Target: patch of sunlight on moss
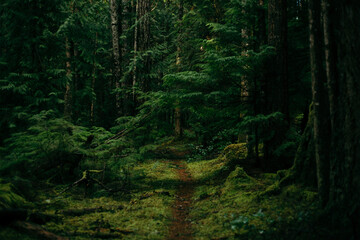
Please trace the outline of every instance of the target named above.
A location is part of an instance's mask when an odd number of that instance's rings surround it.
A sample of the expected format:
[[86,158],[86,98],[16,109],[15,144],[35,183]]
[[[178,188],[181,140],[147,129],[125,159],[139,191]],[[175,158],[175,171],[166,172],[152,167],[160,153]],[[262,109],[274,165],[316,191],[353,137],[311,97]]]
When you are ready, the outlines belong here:
[[137,172],[142,172],[143,175],[144,173],[144,180],[145,184],[155,180],[159,183],[163,182],[164,184],[170,181],[173,181],[177,179],[177,175],[175,171],[171,167],[171,162],[169,161],[161,160],[157,160],[155,161],[148,161],[142,164],[140,164],[134,167],[134,171]]
[[199,181],[204,180],[211,177],[213,175],[218,171],[224,167],[226,163],[220,158],[215,158],[217,159],[192,162],[187,164],[187,166],[192,176],[195,181]]

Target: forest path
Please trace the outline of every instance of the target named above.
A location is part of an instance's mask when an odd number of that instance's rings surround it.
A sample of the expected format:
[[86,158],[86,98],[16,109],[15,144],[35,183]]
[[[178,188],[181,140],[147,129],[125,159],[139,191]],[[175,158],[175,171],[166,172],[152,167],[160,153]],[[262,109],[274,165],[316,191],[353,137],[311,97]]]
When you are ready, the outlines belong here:
[[169,228],[169,235],[166,239],[177,240],[187,240],[192,239],[192,223],[189,217],[192,206],[192,198],[194,194],[195,190],[194,182],[190,172],[188,171],[187,166],[185,162],[181,160],[174,160],[172,163],[175,168],[180,181],[181,181],[176,191],[175,196],[175,201],[172,207],[172,221]]

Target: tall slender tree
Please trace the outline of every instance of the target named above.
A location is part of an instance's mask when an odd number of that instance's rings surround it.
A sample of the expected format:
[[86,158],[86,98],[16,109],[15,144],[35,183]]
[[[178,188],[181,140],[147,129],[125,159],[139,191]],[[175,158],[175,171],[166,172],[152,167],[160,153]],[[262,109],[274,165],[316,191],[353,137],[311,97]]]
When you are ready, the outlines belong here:
[[[183,0],[179,0],[178,15],[178,23],[179,29],[178,33],[179,33],[177,41],[177,46],[176,61],[177,71],[180,72],[181,70],[181,64],[182,58],[181,60],[182,44],[182,34],[182,20],[184,13],[184,5]],[[175,136],[180,137],[181,137],[183,132],[182,125],[182,121],[181,123],[182,117],[181,110],[180,106],[175,106],[174,114],[175,128]],[[178,104],[180,103],[175,103]]]
[[119,117],[122,113],[121,107],[122,107],[121,101],[121,97],[119,92],[120,88],[121,70],[120,54],[119,35],[119,25],[120,27],[119,18],[119,8],[117,0],[110,0],[111,25],[112,35],[113,57],[114,62],[113,63],[114,68],[113,69],[113,74],[114,78],[115,86],[117,90],[116,95],[116,109]]
[[68,38],[66,38],[65,46],[66,52],[66,74],[67,80],[64,98],[64,118],[70,121],[72,120],[72,116],[73,94],[73,89],[74,87],[72,79],[72,71],[71,67],[72,55],[72,51],[71,44]]
[[145,92],[149,91],[149,80],[148,76],[149,70],[149,65],[150,61],[149,56],[146,55],[146,51],[149,49],[150,43],[150,10],[151,5],[150,0],[136,0],[136,19],[134,37],[134,51],[133,84],[133,100],[136,106],[137,99],[136,92],[136,88],[138,88]]

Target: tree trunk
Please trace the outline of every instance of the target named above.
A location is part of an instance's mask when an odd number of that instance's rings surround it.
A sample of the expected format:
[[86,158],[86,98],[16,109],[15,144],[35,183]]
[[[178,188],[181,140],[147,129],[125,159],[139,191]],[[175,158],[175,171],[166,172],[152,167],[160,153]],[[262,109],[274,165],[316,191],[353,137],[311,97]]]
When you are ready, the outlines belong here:
[[259,18],[258,19],[258,26],[259,30],[258,35],[259,46],[263,45],[265,44],[267,39],[266,32],[266,15],[264,7],[264,0],[259,0],[258,13]]
[[302,135],[295,157],[294,164],[285,177],[280,182],[282,186],[295,183],[299,183],[305,186],[310,187],[317,187],[317,182],[316,163],[315,156],[314,135],[313,131],[314,121],[314,113],[312,105],[311,105],[309,110],[307,124]]
[[[177,71],[180,72],[181,70],[182,58],[181,60],[182,46],[181,38],[182,30],[182,20],[184,12],[183,1],[184,0],[180,0],[179,4],[178,13],[179,28],[178,33],[177,46],[176,61]],[[177,137],[181,137],[183,132],[182,129],[182,123],[181,121],[182,117],[181,113],[181,109],[178,105],[177,107],[176,105],[174,113],[175,127],[175,136]]]
[[329,110],[327,98],[327,94],[325,86],[326,80],[325,72],[323,68],[322,45],[320,44],[322,41],[321,22],[320,18],[321,10],[321,3],[316,0],[311,0],[309,3],[309,19],[310,41],[310,58],[311,66],[312,88],[312,97],[314,112],[314,121],[313,125],[315,148],[315,157],[317,165],[317,175],[319,194],[321,203],[324,207],[327,204],[329,196],[329,155],[330,143],[328,138],[330,129],[329,118]]
[[[287,37],[287,22],[286,11],[287,9],[286,0],[268,0],[268,45],[275,48],[274,56],[269,59],[264,79],[265,111],[266,114],[270,114],[274,112],[281,112],[284,114],[285,120],[289,123],[288,88],[288,82]],[[277,166],[286,165],[281,156],[277,158],[274,154],[275,150],[281,145],[285,137],[288,126],[281,129],[276,129],[273,137],[265,142],[264,143],[264,160],[265,168],[273,168],[270,170],[275,170]]]
[[96,54],[97,48],[98,34],[96,31],[95,40],[95,49],[93,53],[93,70],[92,77],[91,88],[93,93],[91,97],[90,115],[90,118],[91,124],[94,124],[94,114],[96,98],[94,95],[95,95],[95,91],[96,75],[97,68],[96,67]]
[[120,56],[119,35],[119,22],[118,9],[118,5],[117,0],[110,0],[111,23],[112,36],[113,56],[114,66],[113,73],[115,84],[116,90],[117,88],[116,99],[116,106],[117,114],[119,117],[122,113],[121,107],[122,107],[120,94],[119,92],[120,88],[121,70]]
[[[136,106],[137,97],[136,94],[136,89],[137,87],[143,91],[143,92],[147,92],[149,89],[149,80],[147,75],[149,70],[149,57],[143,53],[148,50],[150,43],[150,19],[149,15],[150,11],[150,0],[138,0],[136,4],[136,18],[134,38],[134,57],[133,80],[133,100]],[[142,58],[142,66],[140,70],[138,65],[138,54],[143,54]]]
[[[128,34],[129,29],[129,25],[131,25],[128,18],[131,18],[128,16],[129,12],[129,5],[130,1],[128,0],[122,0],[121,13],[121,32],[123,40],[122,39],[121,50],[122,61],[125,67],[126,66],[130,63],[127,59],[129,59],[129,46],[130,46]],[[123,114],[127,116],[131,114],[132,110],[131,109],[131,94],[129,94],[128,90],[131,89],[131,79],[126,75],[124,75],[124,79],[121,83],[122,90],[124,91],[123,96]]]
[[72,109],[73,89],[72,74],[71,65],[71,60],[72,56],[70,44],[68,38],[66,38],[66,59],[67,57],[66,64],[66,74],[67,80],[65,93],[64,98],[64,117],[66,120],[71,121],[72,119]]
[[330,200],[329,205],[332,206],[345,216],[349,217],[353,224],[354,234],[354,239],[360,239],[360,178],[360,125],[359,121],[360,117],[360,84],[359,80],[360,72],[360,59],[358,55],[360,51],[360,34],[359,30],[360,26],[360,19],[358,15],[360,11],[360,4],[358,0],[338,1],[323,1],[329,5],[331,20],[333,25],[331,37],[335,35],[336,51],[330,48],[330,63],[335,58],[337,68],[333,79],[337,78],[337,81],[329,85],[329,98],[333,100],[334,113],[333,120],[334,123],[332,137],[333,146],[331,154],[330,193]]
[[286,0],[269,0],[268,5],[268,45],[275,47],[276,55],[274,60],[274,64],[270,73],[270,82],[268,88],[269,93],[268,110],[269,113],[278,111],[283,113],[285,116],[287,121],[289,121],[288,87],[288,71],[287,48],[287,7]]

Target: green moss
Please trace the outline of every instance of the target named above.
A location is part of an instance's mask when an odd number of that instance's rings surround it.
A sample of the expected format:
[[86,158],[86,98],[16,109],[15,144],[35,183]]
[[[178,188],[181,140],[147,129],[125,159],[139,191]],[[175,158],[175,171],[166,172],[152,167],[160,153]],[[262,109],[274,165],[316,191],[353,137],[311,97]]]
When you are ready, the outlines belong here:
[[247,157],[247,150],[246,143],[241,143],[237,144],[232,144],[228,146],[224,149],[224,154],[227,160],[232,161],[238,161],[245,160]]
[[243,168],[237,167],[236,168],[236,169],[230,173],[230,174],[227,178],[224,184],[224,189],[225,191],[229,191],[237,189],[243,189],[243,190],[247,189],[252,188],[255,183],[256,185],[256,180],[253,178],[247,175]]
[[[197,223],[193,225],[195,239],[263,239],[262,236],[266,239],[286,239],[286,226],[293,224],[297,224],[299,214],[301,215],[305,209],[309,209],[314,200],[315,193],[304,189],[296,185],[290,187],[286,190],[282,191],[277,180],[276,174],[262,174],[258,179],[248,176],[242,168],[238,167],[231,172],[224,182],[208,179],[205,184],[198,186],[194,195],[194,205],[191,212],[191,219]],[[219,165],[219,159],[208,161],[202,161],[189,164],[190,171],[199,178],[216,176],[212,174],[222,165]],[[199,173],[206,170],[207,172]]]
[[266,188],[266,190],[260,193],[260,196],[268,196],[277,195],[281,192],[281,188],[280,187],[279,182],[276,182]]
[[[245,149],[232,146],[228,148],[228,155],[224,154],[215,159],[192,162],[186,165],[196,184],[190,215],[192,221],[193,235],[194,239],[257,239],[267,233],[265,239],[283,239],[281,229],[293,223],[297,223],[298,219],[303,218],[304,209],[310,209],[311,204],[316,200],[316,193],[297,185],[291,185],[285,188],[281,188],[275,174],[261,174],[258,178],[249,177],[242,167],[236,167],[233,171],[229,170],[229,159],[230,149]],[[61,235],[80,235],[73,239],[85,239],[99,231],[124,233],[123,239],[164,239],[168,234],[168,228],[172,218],[171,208],[179,181],[175,164],[170,160],[150,160],[137,164],[131,171],[132,184],[130,193],[111,197],[88,198],[72,193],[71,197],[55,198],[42,206],[47,213],[60,214],[61,210],[103,207],[106,211],[84,214],[80,216],[64,216],[59,223],[49,222],[43,227]]]
[[[56,233],[65,235],[69,234],[73,234],[85,236],[91,236],[98,231],[105,232],[125,232],[124,239],[164,239],[168,233],[168,227],[171,217],[171,206],[174,199],[175,188],[178,182],[176,173],[172,167],[171,161],[161,160],[149,160],[134,167],[132,171],[132,190],[130,195],[121,195],[117,197],[83,198],[74,194],[70,197],[53,200],[46,207],[48,213],[61,213],[61,210],[72,209],[79,209],[103,207],[106,211],[84,214],[80,216],[64,216],[61,223],[49,222],[45,225],[47,229]],[[80,236],[74,239],[82,239]]]
[[226,167],[226,163],[220,156],[219,158],[211,160],[207,160],[195,162],[188,163],[188,167],[190,172],[192,176],[195,181],[203,181],[208,180],[215,175],[224,168]]

